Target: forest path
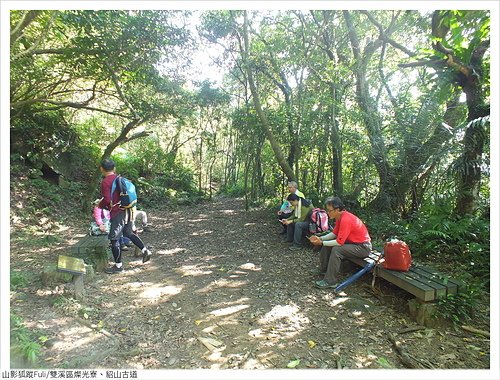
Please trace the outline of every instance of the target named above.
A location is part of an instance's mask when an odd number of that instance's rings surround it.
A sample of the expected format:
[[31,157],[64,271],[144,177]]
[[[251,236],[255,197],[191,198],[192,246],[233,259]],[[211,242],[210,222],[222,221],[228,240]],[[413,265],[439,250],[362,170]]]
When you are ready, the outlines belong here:
[[[215,369],[236,368],[243,369],[286,368],[292,361],[300,368],[404,368],[387,337],[388,332],[397,332],[416,325],[409,317],[406,304],[407,294],[383,282],[382,296],[375,297],[370,287],[371,275],[366,276],[350,286],[337,298],[331,291],[317,290],[312,284],[317,278],[309,273],[318,265],[318,254],[310,248],[291,252],[278,233],[280,228],[271,209],[255,209],[245,213],[243,200],[219,197],[215,202],[181,208],[177,211],[148,210],[153,229],[140,235],[146,244],[154,247],[152,261],[144,264],[129,251],[124,253],[125,272],[115,275],[97,273],[94,281],[86,283],[86,298],[79,302],[64,294],[60,287],[20,289],[11,303],[16,314],[21,315],[28,326],[49,339],[42,350],[39,363],[42,368],[117,368],[150,369],[210,368]],[[399,335],[399,339],[410,354],[435,368],[489,368],[489,340],[449,328],[422,330]],[[52,251],[50,260],[57,256]]]

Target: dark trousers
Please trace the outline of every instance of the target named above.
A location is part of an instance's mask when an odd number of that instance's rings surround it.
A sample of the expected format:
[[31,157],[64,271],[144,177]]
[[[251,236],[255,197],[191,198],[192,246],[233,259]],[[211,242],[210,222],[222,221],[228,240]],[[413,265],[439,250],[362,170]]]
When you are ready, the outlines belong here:
[[341,267],[341,261],[348,257],[366,258],[369,254],[372,248],[370,243],[366,243],[364,244],[345,244],[341,246],[327,247],[329,246],[323,246],[320,252],[320,271],[325,273],[324,280],[330,284],[336,284],[339,280],[339,275]]
[[287,225],[287,239],[288,243],[293,241],[294,245],[301,246],[302,244],[302,238],[305,233],[308,229],[309,225],[309,221],[305,221],[301,222],[297,222]]
[[145,246],[141,239],[133,232],[132,225],[132,210],[119,210],[121,211],[110,220],[111,225],[109,235],[108,233],[108,238],[111,242],[111,248],[113,256],[115,263],[122,263],[120,242],[120,238],[124,236],[130,239],[134,245],[136,245],[141,251]]

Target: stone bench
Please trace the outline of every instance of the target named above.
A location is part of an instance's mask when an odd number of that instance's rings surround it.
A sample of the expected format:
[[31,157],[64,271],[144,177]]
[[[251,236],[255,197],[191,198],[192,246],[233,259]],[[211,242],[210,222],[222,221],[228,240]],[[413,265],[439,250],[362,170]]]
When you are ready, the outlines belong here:
[[108,261],[108,257],[110,250],[107,234],[97,235],[98,236],[86,235],[71,247],[71,255],[84,260],[86,264],[91,265],[97,271],[103,271],[107,267]]

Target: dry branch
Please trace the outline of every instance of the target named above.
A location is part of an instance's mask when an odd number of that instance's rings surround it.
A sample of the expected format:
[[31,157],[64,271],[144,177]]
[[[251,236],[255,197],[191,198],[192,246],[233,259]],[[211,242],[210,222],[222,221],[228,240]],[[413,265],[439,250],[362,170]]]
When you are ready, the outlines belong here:
[[460,327],[463,329],[463,330],[477,334],[490,338],[490,333],[486,331],[474,328],[469,326],[464,325]]

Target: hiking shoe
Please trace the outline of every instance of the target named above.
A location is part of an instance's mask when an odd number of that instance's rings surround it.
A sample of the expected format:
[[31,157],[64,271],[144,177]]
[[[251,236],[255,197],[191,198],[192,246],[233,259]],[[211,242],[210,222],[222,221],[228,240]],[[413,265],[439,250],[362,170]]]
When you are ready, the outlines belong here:
[[335,288],[339,285],[337,283],[335,284],[330,284],[324,280],[318,280],[320,281],[315,281],[315,285],[317,288],[324,289],[331,288]]
[[110,274],[114,274],[123,272],[123,266],[119,268],[115,265],[111,266],[113,267],[109,267],[105,269],[105,273]]
[[302,250],[303,247],[301,246],[293,245],[289,247],[289,250],[294,251]]
[[149,261],[151,259],[152,253],[149,249],[145,249],[147,250],[142,253],[142,262],[145,263]]
[[128,251],[129,249],[130,248],[126,245],[121,245],[120,249],[122,250],[120,251]]

